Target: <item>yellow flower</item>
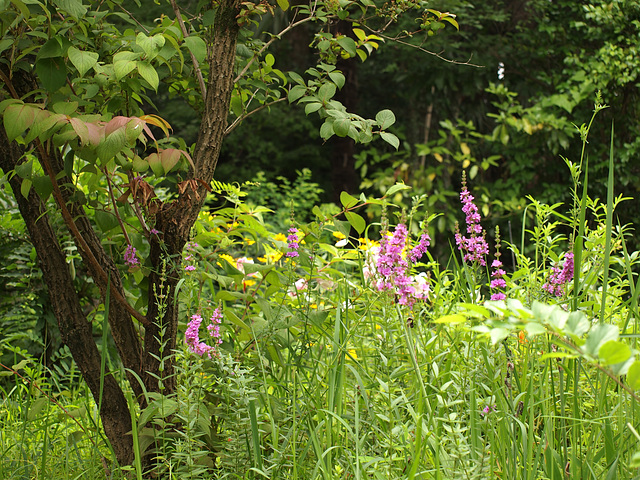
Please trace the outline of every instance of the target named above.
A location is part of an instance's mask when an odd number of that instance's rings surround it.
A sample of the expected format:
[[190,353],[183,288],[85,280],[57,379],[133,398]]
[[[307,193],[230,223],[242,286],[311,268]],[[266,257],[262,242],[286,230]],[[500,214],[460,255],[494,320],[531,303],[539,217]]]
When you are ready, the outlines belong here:
[[375,327],[376,330],[382,329],[382,327],[378,324],[376,324]]
[[258,257],[258,261],[268,264],[273,264],[279,261],[283,254],[282,252],[266,252],[264,257]]
[[353,360],[357,360],[358,358],[357,354],[355,349],[349,349],[347,350],[348,354],[344,356],[347,359],[352,358]]
[[365,238],[360,238],[359,241],[360,242],[359,249],[365,251],[375,247],[379,247],[379,242],[373,241],[369,239]]
[[250,238],[246,238],[245,236],[244,241],[247,245],[251,245],[255,244],[255,240],[254,240]]
[[287,240],[287,236],[282,233],[279,233],[274,236],[274,240],[284,242],[288,241]]
[[312,309],[317,309],[318,307],[319,306],[315,303],[313,303],[308,306]]
[[219,257],[220,258],[225,260],[230,264],[235,267],[236,267],[236,262],[234,258],[230,255],[226,254],[220,254]]
[[334,231],[332,234],[333,234],[333,236],[341,240],[341,239],[345,239],[346,237],[343,233],[338,231]]

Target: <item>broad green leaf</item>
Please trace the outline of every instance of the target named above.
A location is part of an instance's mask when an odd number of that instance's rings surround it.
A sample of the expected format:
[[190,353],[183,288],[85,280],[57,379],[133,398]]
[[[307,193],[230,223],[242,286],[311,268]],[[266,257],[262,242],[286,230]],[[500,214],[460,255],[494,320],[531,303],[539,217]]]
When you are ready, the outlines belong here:
[[129,60],[121,60],[123,61],[118,61],[113,64],[115,76],[118,81],[125,77],[132,71],[136,68],[137,64],[135,61]]
[[379,126],[382,130],[386,129],[392,125],[396,122],[396,118],[394,114],[391,110],[386,109],[377,113],[376,117],[376,121]]
[[203,62],[206,58],[207,50],[205,42],[201,38],[197,36],[189,36],[184,39],[184,42],[188,49],[194,56],[199,63]]
[[105,233],[119,226],[119,223],[116,216],[111,212],[103,211],[105,210],[96,209],[94,214],[94,218],[99,229],[104,233]]
[[153,66],[151,66],[149,62],[145,61],[140,61],[136,63],[138,71],[140,74],[149,84],[156,92],[159,85],[159,78],[157,72]]
[[536,322],[530,322],[525,325],[525,329],[526,331],[529,336],[534,336],[543,334],[547,333],[547,329],[542,325]]
[[598,353],[599,358],[601,359],[604,365],[611,365],[623,362],[629,359],[631,355],[631,349],[626,343],[616,340],[609,340],[600,346]]
[[68,55],[69,59],[79,72],[80,76],[84,76],[86,72],[93,68],[96,64],[99,58],[98,53],[92,52],[86,52],[82,51],[77,48],[72,46],[68,50]]
[[52,108],[55,113],[60,114],[67,115],[71,115],[76,112],[78,106],[78,102],[74,101],[69,102],[68,100],[64,102],[58,102],[53,104]]
[[490,336],[492,344],[494,345],[505,339],[509,334],[510,333],[507,329],[500,327],[496,328],[492,328],[490,332]]
[[305,107],[305,114],[308,115],[321,109],[322,108],[322,104],[317,102],[312,102],[314,103],[308,103]]
[[157,177],[161,177],[164,173],[160,156],[156,153],[151,153],[146,159],[153,172]]
[[53,58],[42,58],[36,62],[36,73],[44,89],[50,92],[54,92],[61,88],[66,83],[67,73],[63,57],[55,57]]
[[364,231],[366,227],[366,223],[363,217],[353,212],[345,212],[345,216],[353,228],[360,234]]
[[289,4],[288,0],[277,0],[277,3],[280,8],[284,11],[288,10],[289,6]]
[[10,104],[5,110],[3,119],[4,125],[8,140],[11,141],[20,135],[31,126],[36,118],[37,109],[30,105],[19,103],[21,104]]
[[324,83],[319,89],[317,93],[318,98],[324,103],[328,102],[336,93],[336,85],[332,83]]
[[306,85],[304,80],[300,75],[295,72],[288,72],[288,74],[291,78],[293,81],[306,88]]
[[32,185],[32,181],[28,178],[24,178],[21,184],[21,193],[24,198],[27,199]]
[[342,73],[337,71],[333,71],[328,74],[329,78],[334,82],[339,89],[342,89],[345,83],[345,77]]
[[161,50],[165,43],[165,38],[160,34],[153,35],[152,37],[149,37],[142,32],[140,32],[136,37],[136,44],[140,46],[144,50],[147,60],[151,60],[157,56],[159,51]]
[[96,150],[99,158],[102,160],[103,164],[115,157],[126,145],[126,136],[124,128],[119,128],[110,134],[97,146]]
[[266,55],[264,61],[267,66],[272,67],[275,63],[275,57],[271,54],[270,53]]
[[333,130],[337,136],[342,137],[346,137],[349,133],[351,126],[351,121],[347,118],[342,118],[344,119],[335,120],[332,125],[333,126]]
[[640,361],[636,360],[629,368],[627,373],[626,382],[629,387],[634,390],[640,389]]
[[333,125],[333,121],[331,118],[327,118],[320,128],[320,135],[323,140],[326,140],[330,138],[334,135]]
[[170,172],[180,160],[182,154],[180,150],[171,148],[160,151],[160,154],[162,167],[165,174]]
[[42,45],[38,51],[36,58],[38,60],[49,58],[53,58],[62,57],[64,53],[61,40],[57,37],[53,37],[48,40]]
[[36,192],[45,203],[53,191],[53,185],[49,176],[45,175],[43,176],[36,176],[32,178],[33,187]]
[[380,132],[380,135],[383,140],[392,146],[397,150],[399,148],[400,142],[397,136],[388,132]]
[[85,15],[87,11],[87,7],[83,5],[82,0],[54,0],[53,3],[58,7],[77,19],[81,18]]
[[356,55],[357,47],[355,42],[352,38],[344,36],[346,37],[337,38],[336,42],[348,53],[350,57],[354,57]]
[[359,200],[345,191],[343,191],[340,195],[340,200],[342,204],[345,208],[350,208],[358,204]]
[[619,335],[619,331],[617,327],[613,325],[603,323],[599,323],[592,328],[587,337],[584,347],[584,352],[589,355],[596,357],[602,345],[611,340],[617,340]]
[[133,169],[136,172],[142,173],[146,171],[149,167],[149,165],[148,161],[144,160],[140,157],[137,154],[133,159],[132,163]]
[[40,397],[35,400],[30,406],[27,415],[27,420],[32,421],[36,419],[39,414],[43,409],[49,403],[49,399],[46,397]]
[[14,43],[14,39],[5,38],[5,39],[0,40],[0,53],[8,48]]
[[[583,336],[589,329],[591,325],[584,313],[577,311],[568,314],[565,330],[568,334],[578,338]],[[560,306],[555,308],[560,309]]]
[[304,96],[307,90],[306,86],[300,85],[295,85],[289,90],[288,95],[288,101],[291,103],[295,102],[295,101]]
[[[387,197],[393,195],[398,192],[404,190],[410,190],[411,188],[410,186],[406,185],[403,183],[397,183],[389,187],[385,193],[385,197]],[[486,317],[487,315],[488,317],[488,311],[487,313]]]
[[29,158],[29,160],[15,167],[15,171],[18,176],[24,179],[32,179],[33,164],[33,160]]

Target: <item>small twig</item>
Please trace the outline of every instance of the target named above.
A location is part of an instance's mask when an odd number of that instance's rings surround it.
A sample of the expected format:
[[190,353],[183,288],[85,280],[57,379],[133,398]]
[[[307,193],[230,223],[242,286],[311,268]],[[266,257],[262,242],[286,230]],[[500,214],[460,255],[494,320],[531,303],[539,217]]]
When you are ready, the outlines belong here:
[[275,104],[280,102],[286,100],[285,96],[274,101],[264,104],[248,113],[239,117],[234,120],[234,122],[225,129],[224,136],[226,136],[232,132],[240,123],[248,117],[261,110]]
[[103,172],[107,180],[109,195],[113,206],[114,212],[124,236],[127,244],[131,245],[131,242],[118,211],[115,198],[113,194],[113,190],[111,180],[109,174],[104,166]]
[[20,99],[20,97],[15,90],[10,80],[6,76],[2,70],[0,70],[0,78],[5,84],[5,85],[9,90],[13,98],[18,99]]
[[234,83],[237,83],[244,75],[259,56],[273,43],[281,38],[285,34],[292,29],[298,26],[311,20],[311,17],[306,17],[302,19],[297,21],[293,21],[284,29],[281,32],[274,36],[267,42],[263,45],[261,49],[256,52],[237,76],[234,80]]
[[134,17],[132,13],[127,10],[121,5],[118,3],[115,4],[130,17],[147,35],[149,32],[149,30]]
[[[194,55],[190,50],[190,54],[196,75],[200,88],[201,93],[203,100],[205,100],[207,91],[203,76],[198,62]],[[189,36],[178,6],[177,5],[175,0],[171,0],[171,4],[185,39]]]

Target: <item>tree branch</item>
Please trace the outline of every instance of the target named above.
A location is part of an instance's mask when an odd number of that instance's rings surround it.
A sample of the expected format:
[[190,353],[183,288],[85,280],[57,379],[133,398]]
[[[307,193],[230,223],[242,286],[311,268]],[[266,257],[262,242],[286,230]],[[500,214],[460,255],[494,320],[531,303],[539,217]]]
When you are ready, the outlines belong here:
[[[206,98],[206,87],[202,73],[198,62],[193,53],[192,54],[190,50],[190,54],[196,75],[199,84],[203,102]],[[189,36],[178,6],[177,5],[175,0],[170,0],[172,7],[177,19],[185,39]]]

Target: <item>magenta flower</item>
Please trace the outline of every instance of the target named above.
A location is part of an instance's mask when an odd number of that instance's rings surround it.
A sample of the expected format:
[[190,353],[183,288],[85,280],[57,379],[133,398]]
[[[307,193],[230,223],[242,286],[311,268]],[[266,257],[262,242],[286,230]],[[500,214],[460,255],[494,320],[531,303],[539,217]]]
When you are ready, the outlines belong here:
[[573,279],[574,271],[574,256],[573,252],[567,252],[564,257],[564,262],[562,268],[557,265],[553,267],[550,275],[548,281],[541,287],[549,293],[558,297],[562,296],[564,292],[564,286],[568,284]]
[[195,271],[196,269],[197,268],[193,265],[188,265],[184,267],[185,271]]
[[300,256],[298,252],[299,246],[299,238],[297,234],[298,230],[293,226],[288,230],[289,234],[287,238],[288,243],[288,247],[290,251],[286,253],[286,256],[292,258]]
[[464,252],[464,261],[475,262],[486,266],[485,257],[489,252],[489,248],[484,236],[483,228],[480,223],[481,218],[477,207],[473,202],[474,198],[468,190],[466,186],[464,176],[463,178],[463,187],[460,194],[460,199],[463,205],[462,210],[466,215],[465,221],[467,226],[467,233],[469,237],[463,236],[458,230],[455,235],[456,243],[460,251]]
[[[408,232],[405,224],[401,223],[396,226],[392,235],[383,234],[375,261],[375,268],[378,278],[376,286],[379,291],[390,291],[394,293],[399,304],[412,307],[416,301],[427,298],[429,290],[428,282],[425,277],[420,279],[408,275],[409,269],[409,263],[403,255],[403,251],[407,245]],[[419,242],[411,251],[408,256],[412,262],[420,258],[426,250],[430,241],[428,234],[424,233]],[[371,271],[365,271],[364,276],[371,275]]]
[[502,289],[506,288],[506,282],[504,279],[505,272],[502,268],[503,264],[500,260],[501,253],[500,250],[500,236],[499,227],[496,227],[496,249],[495,258],[492,263],[491,267],[494,269],[491,274],[492,279],[490,285],[492,292],[491,300],[504,300],[506,297]]
[[134,268],[140,265],[139,261],[136,254],[136,249],[130,243],[126,249],[124,255],[124,259],[125,263],[130,267],[128,268]]
[[189,351],[200,356],[207,354],[210,358],[216,354],[216,346],[223,342],[222,341],[220,331],[220,326],[222,318],[222,314],[219,307],[214,310],[207,328],[209,334],[214,340],[215,346],[208,345],[207,343],[200,341],[199,335],[199,331],[202,321],[202,317],[198,314],[194,314],[189,322],[185,335],[185,340]]

